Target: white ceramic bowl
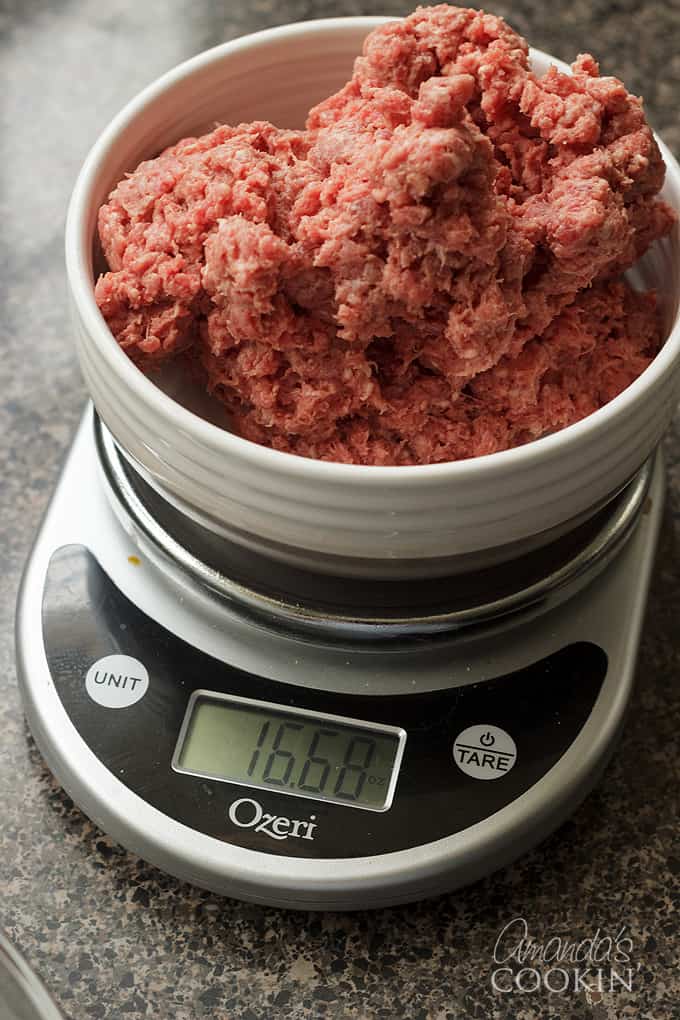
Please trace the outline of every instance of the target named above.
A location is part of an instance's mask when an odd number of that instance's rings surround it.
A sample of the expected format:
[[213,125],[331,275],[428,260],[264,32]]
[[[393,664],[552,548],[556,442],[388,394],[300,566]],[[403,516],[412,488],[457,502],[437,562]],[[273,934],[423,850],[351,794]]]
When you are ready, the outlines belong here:
[[[502,557],[565,527],[620,489],[649,455],[668,426],[676,404],[680,363],[680,244],[677,231],[647,255],[638,272],[644,284],[658,288],[669,338],[651,366],[626,390],[598,412],[559,432],[515,449],[465,461],[426,466],[372,467],[319,462],[268,449],[235,436],[188,409],[143,375],[118,347],[93,299],[93,275],[97,211],[121,175],[181,137],[210,130],[215,121],[235,123],[260,118],[288,127],[301,127],[309,107],[345,83],[367,32],[386,19],[356,17],[322,20],[284,26],[235,40],[203,53],[167,73],[130,102],[102,134],[86,160],[73,192],[66,230],[66,260],[78,352],[85,380],[99,413],[121,447],[155,485],[184,508],[230,538],[317,569],[376,573],[441,574],[456,557],[464,564],[484,549],[486,558]],[[662,144],[668,174],[663,196],[680,210],[680,167]],[[541,72],[554,60],[533,50],[533,65]]]

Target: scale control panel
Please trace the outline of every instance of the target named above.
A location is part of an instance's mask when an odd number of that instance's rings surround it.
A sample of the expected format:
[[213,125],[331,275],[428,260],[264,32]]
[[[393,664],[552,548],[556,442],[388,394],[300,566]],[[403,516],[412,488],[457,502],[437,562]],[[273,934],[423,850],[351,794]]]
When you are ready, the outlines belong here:
[[46,580],[42,610],[44,644],[52,680],[67,714],[87,745],[118,781],[169,817],[226,843],[273,854],[315,859],[365,857],[407,849],[455,834],[501,810],[537,783],[568,749],[588,719],[607,673],[607,655],[591,642],[576,642],[516,672],[441,691],[391,696],[349,695],[290,685],[242,671],[192,647],[135,607],[111,580],[88,549],[81,545],[68,545],[53,553]]

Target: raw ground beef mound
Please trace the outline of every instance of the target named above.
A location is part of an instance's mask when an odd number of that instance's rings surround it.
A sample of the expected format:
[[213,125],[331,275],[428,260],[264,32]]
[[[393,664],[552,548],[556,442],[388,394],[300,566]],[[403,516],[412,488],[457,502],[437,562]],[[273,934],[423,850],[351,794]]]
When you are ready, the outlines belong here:
[[616,78],[600,77],[593,57],[580,55],[568,76],[553,68],[540,78],[529,70],[527,44],[500,17],[441,4],[372,31],[347,86],[310,111],[306,131],[280,130],[265,122],[218,128],[202,138],[184,139],[122,180],[99,213],[99,235],[110,270],[96,282],[96,300],[119,344],[145,372],[178,356],[228,408],[236,433],[270,447],[314,458],[377,465],[439,462],[486,454],[520,444],[576,421],[609,401],[644,370],[662,343],[653,294],[634,294],[621,275],[675,221],[672,211],[657,198],[665,168],[639,101]]

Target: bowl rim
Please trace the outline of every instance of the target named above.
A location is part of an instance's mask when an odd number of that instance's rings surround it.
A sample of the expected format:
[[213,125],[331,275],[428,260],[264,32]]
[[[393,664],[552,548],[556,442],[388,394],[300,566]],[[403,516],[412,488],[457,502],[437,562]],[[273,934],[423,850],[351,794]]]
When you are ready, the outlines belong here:
[[0,968],[24,997],[24,1003],[28,1003],[34,1011],[32,1020],[62,1020],[62,1016],[57,1007],[55,1002],[40,978],[28,963],[26,959],[4,931],[0,928]]
[[[367,486],[397,483],[403,487],[448,481],[483,482],[498,474],[525,470],[607,428],[661,379],[680,355],[680,305],[666,341],[652,362],[628,387],[602,407],[578,421],[555,432],[510,449],[460,460],[420,465],[362,465],[320,460],[266,447],[228,431],[196,415],[166,394],[132,362],[115,340],[96,303],[91,273],[91,239],[87,232],[92,192],[97,186],[100,170],[121,134],[166,90],[235,54],[266,44],[350,28],[373,28],[398,18],[379,16],[348,16],[289,23],[242,36],[201,52],[168,70],[135,95],[106,126],[88,153],[76,180],[68,209],[65,232],[65,259],[70,295],[87,334],[112,372],[121,379],[128,392],[156,415],[202,445],[262,471],[309,481]],[[680,167],[665,143],[654,133],[666,166],[666,180],[672,179],[680,194]],[[531,47],[530,55],[542,58],[563,70],[569,65],[545,52]]]

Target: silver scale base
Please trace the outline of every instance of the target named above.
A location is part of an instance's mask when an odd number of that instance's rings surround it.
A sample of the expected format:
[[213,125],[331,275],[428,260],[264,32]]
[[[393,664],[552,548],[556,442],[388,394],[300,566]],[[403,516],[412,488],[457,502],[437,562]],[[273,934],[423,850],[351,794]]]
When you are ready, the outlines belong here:
[[[48,765],[66,791],[93,821],[127,848],[169,873],[218,893],[265,904],[304,909],[354,909],[385,906],[431,896],[467,884],[510,862],[554,830],[575,808],[598,780],[613,750],[631,694],[636,657],[664,497],[665,478],[660,454],[631,485],[616,514],[620,534],[601,542],[596,564],[585,559],[569,576],[558,599],[539,583],[533,605],[475,626],[432,627],[411,640],[397,615],[380,640],[354,639],[350,620],[328,639],[313,612],[297,631],[286,618],[272,623],[214,585],[212,590],[185,564],[173,563],[134,514],[124,514],[111,496],[110,471],[103,471],[93,412],[87,408],[25,570],[17,608],[17,657],[19,682],[29,726]],[[347,708],[343,715],[359,719],[379,718],[375,705],[403,705],[398,723],[409,731],[410,706],[441,696],[456,705],[433,780],[424,750],[416,762],[417,735],[409,733],[394,806],[383,814],[305,801],[320,835],[301,852],[302,839],[277,842],[228,824],[228,783],[203,783],[223,828],[205,814],[189,824],[157,806],[165,783],[200,781],[176,776],[161,753],[148,796],[132,779],[141,742],[126,747],[124,767],[114,769],[91,734],[109,729],[109,720],[137,720],[141,711],[163,713],[162,682],[186,702],[204,678],[186,674],[160,677],[149,664],[149,694],[114,712],[89,700],[84,687],[94,654],[76,621],[57,654],[51,657],[53,616],[78,586],[70,573],[49,581],[59,550],[84,549],[106,581],[139,616],[159,624],[191,655],[222,668],[286,693],[285,703],[302,705],[309,695]],[[538,662],[563,663],[564,649],[596,647],[606,665],[590,702],[567,745],[550,757],[550,734],[570,725],[570,678],[554,666],[554,704],[545,707],[552,721],[538,752],[540,711],[534,729],[524,698],[521,722],[513,723],[514,676],[528,675]],[[485,740],[510,734],[515,750],[512,773],[494,777],[463,769],[455,754],[462,723],[480,725]],[[104,638],[111,653],[129,653],[127,622],[110,617]],[[488,812],[466,824],[456,805],[480,801],[493,789]],[[358,849],[375,837],[377,817],[390,824],[389,839],[366,854]],[[301,804],[278,794],[271,815],[285,820]],[[393,823],[411,796],[409,846]],[[419,802],[425,819],[437,814],[438,838],[418,830]],[[505,804],[496,792],[514,783],[517,790]],[[424,777],[420,803],[415,775],[419,767]],[[539,770],[519,786],[521,770]],[[496,716],[494,704],[505,704],[506,716]]]

